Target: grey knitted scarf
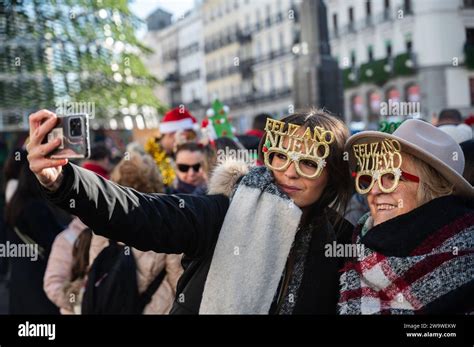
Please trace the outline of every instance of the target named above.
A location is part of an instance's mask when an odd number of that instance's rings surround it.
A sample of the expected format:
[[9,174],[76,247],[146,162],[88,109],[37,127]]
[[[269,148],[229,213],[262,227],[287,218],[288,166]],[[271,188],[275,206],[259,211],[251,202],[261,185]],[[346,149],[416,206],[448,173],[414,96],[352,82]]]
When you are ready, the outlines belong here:
[[266,167],[257,167],[251,169],[249,173],[243,177],[232,198],[231,203],[220,232],[205,285],[199,314],[268,314],[298,228],[302,212],[288,197],[280,192],[276,186],[271,172]]

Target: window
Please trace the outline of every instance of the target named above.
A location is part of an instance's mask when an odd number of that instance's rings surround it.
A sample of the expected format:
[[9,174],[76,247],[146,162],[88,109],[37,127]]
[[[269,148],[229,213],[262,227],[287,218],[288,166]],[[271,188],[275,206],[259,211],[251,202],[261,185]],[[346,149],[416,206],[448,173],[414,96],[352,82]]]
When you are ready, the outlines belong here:
[[271,10],[270,5],[266,5],[266,21],[265,19],[266,25],[267,27],[271,25],[271,17],[270,19],[271,14]]
[[466,28],[466,41],[468,45],[474,45],[474,28]]
[[269,71],[269,76],[270,88],[270,92],[273,93],[275,89],[275,86],[274,75],[272,71]]
[[354,11],[353,7],[349,7],[348,11],[349,21],[349,30],[352,31],[354,30]]
[[226,68],[225,57],[223,56],[221,56],[221,71],[222,71]]
[[470,93],[471,105],[474,106],[474,78],[470,78],[469,83],[470,81]]
[[355,66],[356,64],[356,56],[355,51],[351,51],[351,66]]
[[261,54],[261,45],[259,40],[257,40],[256,43],[256,57],[259,58],[260,58]]
[[391,42],[386,42],[386,53],[387,57],[391,57],[392,53],[392,46]]
[[409,53],[413,52],[412,51],[412,42],[411,40],[407,40],[406,43],[406,51]]
[[279,34],[279,40],[280,50],[284,50],[285,44],[284,39],[284,35],[282,31],[280,31]]
[[411,2],[410,0],[404,0],[404,9],[405,13],[409,14],[412,13],[412,9]]
[[385,20],[389,19],[390,17],[390,0],[384,0],[384,8],[383,15]]
[[372,1],[368,0],[366,2],[366,13],[367,17],[370,17],[372,13],[371,12],[371,2]]
[[270,54],[273,50],[272,39],[272,35],[273,34],[269,33],[268,38],[268,51]]
[[336,12],[335,15],[334,13],[332,18],[333,22],[333,25],[334,31],[337,37],[338,31],[338,20]]
[[463,3],[464,7],[474,7],[474,0],[464,0]]
[[282,86],[283,88],[287,88],[288,87],[287,80],[287,74],[285,66],[282,66],[281,69],[281,74]]
[[369,46],[368,47],[368,59],[369,61],[373,61],[373,46],[371,45]]

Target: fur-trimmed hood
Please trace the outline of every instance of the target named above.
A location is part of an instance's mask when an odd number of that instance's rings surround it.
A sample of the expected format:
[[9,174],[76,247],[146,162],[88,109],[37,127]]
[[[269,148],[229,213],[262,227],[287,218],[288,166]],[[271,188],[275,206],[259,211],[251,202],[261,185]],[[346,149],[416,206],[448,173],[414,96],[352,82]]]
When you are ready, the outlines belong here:
[[238,160],[230,158],[226,160],[221,164],[216,167],[211,175],[208,187],[208,194],[222,194],[228,197],[230,197],[239,179],[248,173],[250,169],[248,163],[242,160]]

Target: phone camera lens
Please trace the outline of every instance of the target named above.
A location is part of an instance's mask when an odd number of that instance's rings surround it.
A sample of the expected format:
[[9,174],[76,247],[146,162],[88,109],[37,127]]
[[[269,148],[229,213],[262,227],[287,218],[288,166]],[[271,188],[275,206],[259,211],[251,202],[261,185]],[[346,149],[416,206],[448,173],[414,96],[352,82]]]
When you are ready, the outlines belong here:
[[80,118],[72,118],[70,121],[70,133],[71,137],[75,137],[82,136],[82,123]]

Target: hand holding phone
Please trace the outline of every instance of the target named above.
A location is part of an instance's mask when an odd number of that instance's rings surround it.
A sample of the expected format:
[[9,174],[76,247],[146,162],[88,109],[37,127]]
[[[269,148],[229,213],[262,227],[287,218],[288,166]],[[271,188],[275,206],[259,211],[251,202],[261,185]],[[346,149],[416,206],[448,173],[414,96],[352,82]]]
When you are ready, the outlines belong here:
[[45,136],[57,125],[58,117],[53,113],[47,110],[41,110],[29,116],[30,135],[28,143],[26,147],[28,152],[28,159],[30,168],[42,185],[47,188],[53,190],[58,187],[61,181],[62,166],[68,163],[68,159],[51,159],[47,155],[61,145],[61,140],[58,138],[48,143],[44,143]]
[[90,153],[89,122],[87,114],[70,114],[72,115],[60,116],[57,117],[57,125],[47,134],[47,142],[50,143],[57,139],[60,139],[60,145],[48,155],[52,159],[84,159],[89,157]]

